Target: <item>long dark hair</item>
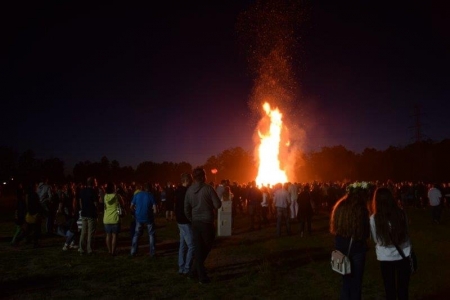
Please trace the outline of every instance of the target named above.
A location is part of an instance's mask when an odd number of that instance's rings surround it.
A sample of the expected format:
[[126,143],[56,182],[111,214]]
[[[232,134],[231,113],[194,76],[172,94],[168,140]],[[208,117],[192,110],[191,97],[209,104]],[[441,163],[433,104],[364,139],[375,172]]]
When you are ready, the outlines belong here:
[[376,232],[376,238],[382,246],[386,246],[395,244],[399,245],[407,241],[408,237],[406,214],[397,204],[390,189],[386,188],[378,188],[374,194],[372,202],[372,210],[374,217]]
[[362,191],[360,192],[353,192],[347,194],[336,203],[331,214],[330,225],[330,233],[347,238],[353,237],[356,240],[364,240],[368,235],[368,215],[367,202],[369,198],[367,191]]

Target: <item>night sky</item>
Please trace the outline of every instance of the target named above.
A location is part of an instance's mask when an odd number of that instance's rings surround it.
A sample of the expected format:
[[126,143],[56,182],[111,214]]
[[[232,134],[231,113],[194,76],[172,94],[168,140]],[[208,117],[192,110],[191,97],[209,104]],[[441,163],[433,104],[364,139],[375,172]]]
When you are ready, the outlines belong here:
[[[0,145],[12,147],[20,152],[31,148],[39,158],[59,157],[70,167],[81,160],[99,161],[102,156],[118,160],[121,166],[130,165],[134,167],[141,162],[186,161],[196,166],[204,163],[208,157],[231,147],[254,148],[252,138],[258,118],[248,105],[254,80],[236,30],[238,16],[256,1],[222,1],[194,2],[183,4],[173,1],[134,4],[126,2],[104,5],[93,3],[86,6],[74,1],[39,2],[21,3],[2,9],[2,33],[4,45],[1,50],[2,90],[1,128]],[[322,147],[340,145],[359,153],[369,146],[383,151],[390,146],[404,146],[415,141],[415,104],[419,107],[422,137],[438,141],[450,137],[450,58],[450,26],[445,7],[423,1],[421,5],[412,3],[396,6],[389,2],[372,1],[306,1],[298,34],[298,45],[293,54],[295,79],[299,91],[285,117],[305,131],[302,147],[305,151],[318,150]]]

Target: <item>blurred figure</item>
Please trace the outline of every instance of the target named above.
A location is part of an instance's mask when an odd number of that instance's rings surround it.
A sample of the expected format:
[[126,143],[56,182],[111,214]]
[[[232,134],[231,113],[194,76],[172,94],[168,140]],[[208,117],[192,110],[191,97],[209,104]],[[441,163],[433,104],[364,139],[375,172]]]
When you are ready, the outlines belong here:
[[440,190],[438,189],[439,185],[436,183],[429,189],[428,193],[429,203],[431,207],[431,211],[432,219],[436,224],[440,224],[441,215],[442,209],[441,205],[442,201],[442,194]]
[[167,182],[167,184],[165,188],[164,187],[165,195],[165,200],[164,204],[165,216],[167,221],[171,221],[174,220],[174,209],[175,195],[173,187],[171,182]]
[[48,178],[44,177],[38,185],[36,191],[40,200],[40,203],[42,207],[42,216],[45,220],[46,224],[46,233],[49,235],[53,234],[54,218],[55,213],[56,213],[53,209],[53,202],[52,204],[53,196],[51,187],[48,183]]
[[247,194],[247,201],[248,211],[250,222],[250,230],[255,230],[255,218],[256,220],[256,225],[258,230],[261,229],[261,222],[262,224],[261,215],[261,211],[262,209],[261,204],[263,200],[262,193],[259,189],[256,184],[256,181],[252,181],[249,186],[249,188]]
[[297,216],[298,210],[297,197],[298,199],[298,187],[297,183],[293,182],[295,183],[288,183],[288,191],[290,195],[290,205],[289,216],[292,222],[293,221],[294,221]]
[[41,222],[42,218],[41,216],[42,208],[38,194],[34,191],[36,190],[34,185],[30,185],[26,190],[25,197],[26,210],[25,219],[26,224],[24,230],[21,235],[17,236],[14,245],[16,246],[25,238],[33,243],[33,247],[35,248],[39,247],[39,241],[41,234]]
[[26,228],[26,221],[25,223],[26,210],[25,191],[21,182],[18,186],[16,194],[16,204],[15,217],[14,215],[16,227],[15,233],[11,242],[12,246],[16,244],[16,239],[23,234],[23,233]]
[[290,221],[289,212],[290,200],[291,198],[289,193],[287,190],[287,184],[283,185],[280,183],[276,185],[276,189],[274,193],[273,204],[276,209],[277,217],[277,227],[276,231],[277,237],[281,237],[281,230],[282,222],[284,221],[286,225],[287,235],[291,235]]
[[312,234],[311,222],[313,214],[313,209],[311,203],[311,197],[309,189],[311,188],[307,185],[301,189],[301,191],[296,200],[296,202],[298,205],[298,212],[297,216],[299,223],[300,232],[300,236],[303,237],[305,230],[305,225],[308,235]]

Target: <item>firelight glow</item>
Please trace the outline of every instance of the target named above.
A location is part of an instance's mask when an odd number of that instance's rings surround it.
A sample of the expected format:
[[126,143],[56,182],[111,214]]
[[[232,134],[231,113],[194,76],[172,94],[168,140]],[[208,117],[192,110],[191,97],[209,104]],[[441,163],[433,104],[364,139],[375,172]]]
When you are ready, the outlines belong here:
[[258,128],[258,131],[260,142],[258,150],[259,162],[258,174],[256,180],[257,185],[261,186],[270,184],[271,185],[287,182],[287,176],[285,171],[280,169],[279,150],[281,139],[281,133],[283,125],[282,116],[278,108],[272,110],[269,103],[265,102],[263,108],[266,114],[270,119],[270,126],[268,132],[262,133]]

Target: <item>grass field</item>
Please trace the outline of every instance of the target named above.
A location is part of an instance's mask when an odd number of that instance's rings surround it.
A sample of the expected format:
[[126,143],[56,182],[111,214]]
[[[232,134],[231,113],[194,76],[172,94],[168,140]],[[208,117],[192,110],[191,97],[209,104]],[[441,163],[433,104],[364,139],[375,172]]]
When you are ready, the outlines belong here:
[[[14,248],[9,245],[14,228],[13,212],[4,205],[0,215],[0,268],[1,272],[0,287],[0,298],[13,299],[161,299],[338,299],[341,276],[330,269],[329,260],[333,245],[333,238],[328,232],[328,212],[318,213],[313,220],[313,236],[301,238],[298,234],[297,222],[293,224],[293,235],[275,238],[275,223],[261,230],[249,232],[244,230],[249,226],[244,215],[236,219],[237,228],[231,237],[218,237],[206,263],[212,283],[206,286],[179,275],[177,271],[178,230],[175,222],[168,222],[161,217],[157,217],[157,259],[151,259],[146,255],[148,250],[148,237],[144,235],[140,241],[141,245],[138,257],[128,258],[131,241],[128,228],[129,220],[125,218],[119,241],[119,255],[115,257],[108,256],[104,243],[103,226],[99,223],[95,245],[96,254],[92,256],[80,256],[76,250],[62,252],[64,239],[58,236],[42,239],[40,248],[34,250],[29,244]],[[411,278],[410,299],[449,299],[450,257],[447,252],[450,248],[450,237],[448,211],[444,211],[442,225],[431,224],[429,210],[408,208],[413,245],[418,256],[419,270]],[[363,299],[383,299],[384,292],[379,268],[371,242],[364,276]]]

